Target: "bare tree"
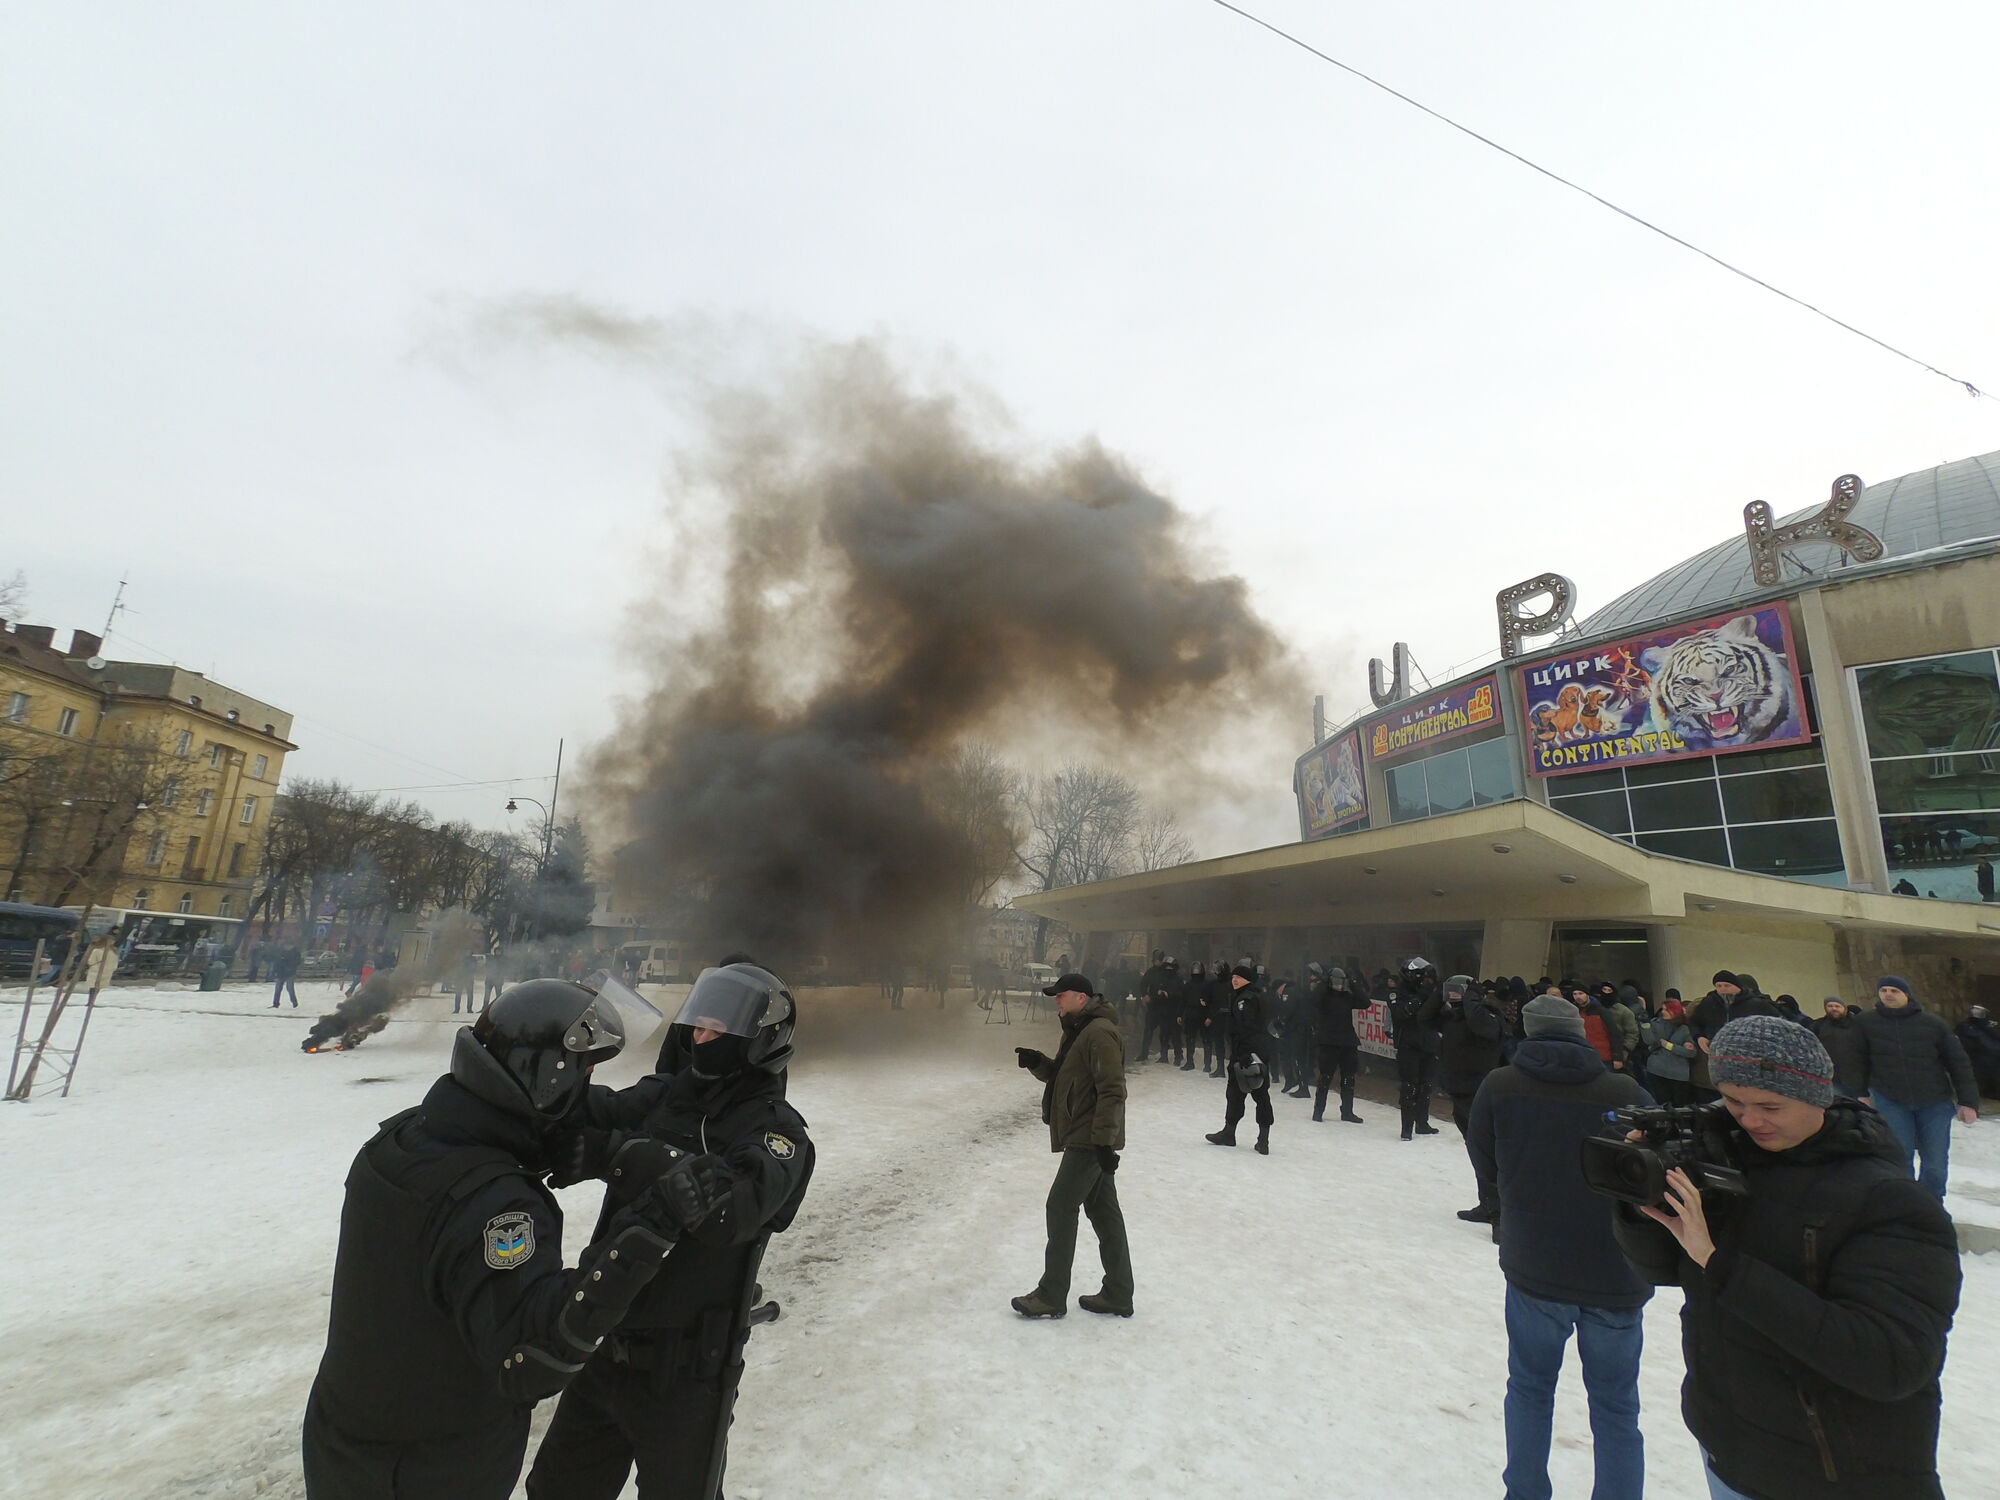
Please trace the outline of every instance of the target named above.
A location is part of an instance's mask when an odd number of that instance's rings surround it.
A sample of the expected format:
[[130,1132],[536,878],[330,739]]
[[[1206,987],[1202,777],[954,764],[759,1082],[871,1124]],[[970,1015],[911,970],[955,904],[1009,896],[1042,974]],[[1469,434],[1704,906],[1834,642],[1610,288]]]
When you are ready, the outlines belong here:
[[18,619],[28,597],[28,584],[26,575],[17,569],[13,574],[0,578],[0,619],[9,620]]
[[[1141,801],[1136,787],[1119,772],[1072,761],[1034,782],[1026,791],[1023,805],[1029,833],[1018,861],[1039,892],[1106,878],[1130,869],[1132,839],[1141,815]],[[1035,947],[1037,962],[1046,957],[1049,920],[1044,917],[1037,920]]]
[[1019,836],[1017,810],[1020,800],[1019,775],[1006,765],[989,742],[980,741],[959,747],[929,769],[923,788],[926,803],[934,816],[954,832],[962,860],[950,894],[960,907],[968,909],[985,901],[1000,882],[1016,867]]
[[1134,831],[1131,843],[1132,860],[1138,871],[1150,871],[1170,868],[1195,859],[1195,848],[1179,827],[1175,815],[1170,812],[1153,812],[1144,817]]
[[158,735],[135,726],[81,743],[34,730],[9,726],[0,735],[0,842],[14,850],[12,867],[0,883],[0,896],[19,897],[34,891],[34,900],[61,906],[83,889],[100,898],[99,877],[121,867],[127,843],[150,828],[180,762],[166,750]]

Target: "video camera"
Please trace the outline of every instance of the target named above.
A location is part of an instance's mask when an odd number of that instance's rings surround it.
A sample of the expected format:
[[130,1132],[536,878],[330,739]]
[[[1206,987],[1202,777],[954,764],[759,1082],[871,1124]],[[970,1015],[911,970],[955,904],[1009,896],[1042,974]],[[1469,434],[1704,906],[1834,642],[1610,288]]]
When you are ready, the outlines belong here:
[[[1684,1170],[1700,1190],[1743,1195],[1748,1190],[1734,1145],[1733,1122],[1721,1100],[1693,1107],[1630,1107],[1606,1112],[1606,1121],[1620,1130],[1619,1138],[1590,1138],[1583,1141],[1581,1162],[1587,1186],[1601,1195],[1639,1206],[1656,1206],[1666,1199],[1666,1176],[1674,1167]],[[1622,1138],[1635,1130],[1644,1137],[1639,1142]]]

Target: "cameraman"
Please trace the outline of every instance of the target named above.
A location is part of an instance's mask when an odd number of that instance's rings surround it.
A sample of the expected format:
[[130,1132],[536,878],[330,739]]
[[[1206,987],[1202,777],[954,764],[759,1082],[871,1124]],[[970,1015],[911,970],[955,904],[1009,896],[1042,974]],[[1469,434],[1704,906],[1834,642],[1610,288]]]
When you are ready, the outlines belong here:
[[1936,1459],[1945,1337],[1958,1302],[1961,1275],[1954,1226],[1938,1201],[1906,1175],[1902,1152],[1880,1116],[1836,1092],[1829,1055],[1809,1030],[1777,1017],[1751,1016],[1725,1024],[1710,1047],[1711,1074],[1738,1128],[1733,1140],[1748,1192],[1706,1202],[1683,1170],[1671,1171],[1665,1204],[1640,1210],[1651,1224],[1621,1206],[1616,1226],[1621,1247],[1643,1276],[1685,1289],[1683,1416],[1703,1451],[1711,1494],[1719,1500],[1939,1500]]

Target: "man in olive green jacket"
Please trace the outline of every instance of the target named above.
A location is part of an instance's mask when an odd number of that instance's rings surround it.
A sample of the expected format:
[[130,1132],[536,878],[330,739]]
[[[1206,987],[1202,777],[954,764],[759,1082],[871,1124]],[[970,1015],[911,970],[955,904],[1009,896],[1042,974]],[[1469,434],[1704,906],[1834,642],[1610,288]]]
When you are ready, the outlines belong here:
[[1048,1240],[1043,1277],[1034,1292],[1011,1300],[1015,1311],[1028,1318],[1057,1318],[1066,1315],[1079,1209],[1087,1216],[1098,1238],[1105,1279],[1100,1293],[1079,1296],[1078,1305],[1091,1312],[1128,1317],[1133,1313],[1133,1280],[1126,1231],[1113,1180],[1124,1141],[1125,1078],[1123,1044],[1112,1004],[1095,994],[1087,977],[1069,972],[1043,990],[1056,1000],[1064,1037],[1054,1059],[1031,1048],[1016,1048],[1017,1062],[1045,1084],[1043,1117],[1050,1129],[1051,1149],[1062,1158],[1046,1204]]

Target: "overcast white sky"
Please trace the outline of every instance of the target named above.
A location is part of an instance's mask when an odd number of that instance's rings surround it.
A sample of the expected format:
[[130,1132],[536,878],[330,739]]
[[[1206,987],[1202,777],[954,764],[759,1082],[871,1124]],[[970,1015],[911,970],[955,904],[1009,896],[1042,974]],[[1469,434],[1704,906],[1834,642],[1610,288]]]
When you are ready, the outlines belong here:
[[[1050,444],[1094,433],[1206,522],[1216,559],[1308,655],[1336,716],[1366,701],[1362,662],[1404,638],[1431,675],[1495,649],[1494,591],[1550,567],[1578,580],[1584,612],[1739,526],[1743,503],[1813,504],[1843,470],[1872,481],[2000,447],[2000,402],[1978,401],[1677,249],[1201,0],[880,0],[866,4],[96,4],[9,6],[0,30],[0,573],[27,572],[35,622],[98,628],[122,572],[132,579],[115,655],[175,658],[297,714],[295,771],[384,788],[547,773],[559,735],[575,747],[605,732],[626,678],[617,645],[622,609],[642,597],[670,423],[651,396],[603,372],[556,364],[454,374],[416,353],[443,306],[522,293],[568,293],[643,315],[709,310],[953,351]],[[1950,371],[2000,390],[1999,225],[1992,106],[2000,6],[1966,3],[1344,4],[1259,0],[1251,8],[1487,134]],[[437,814],[499,825],[504,788],[418,791]]]

